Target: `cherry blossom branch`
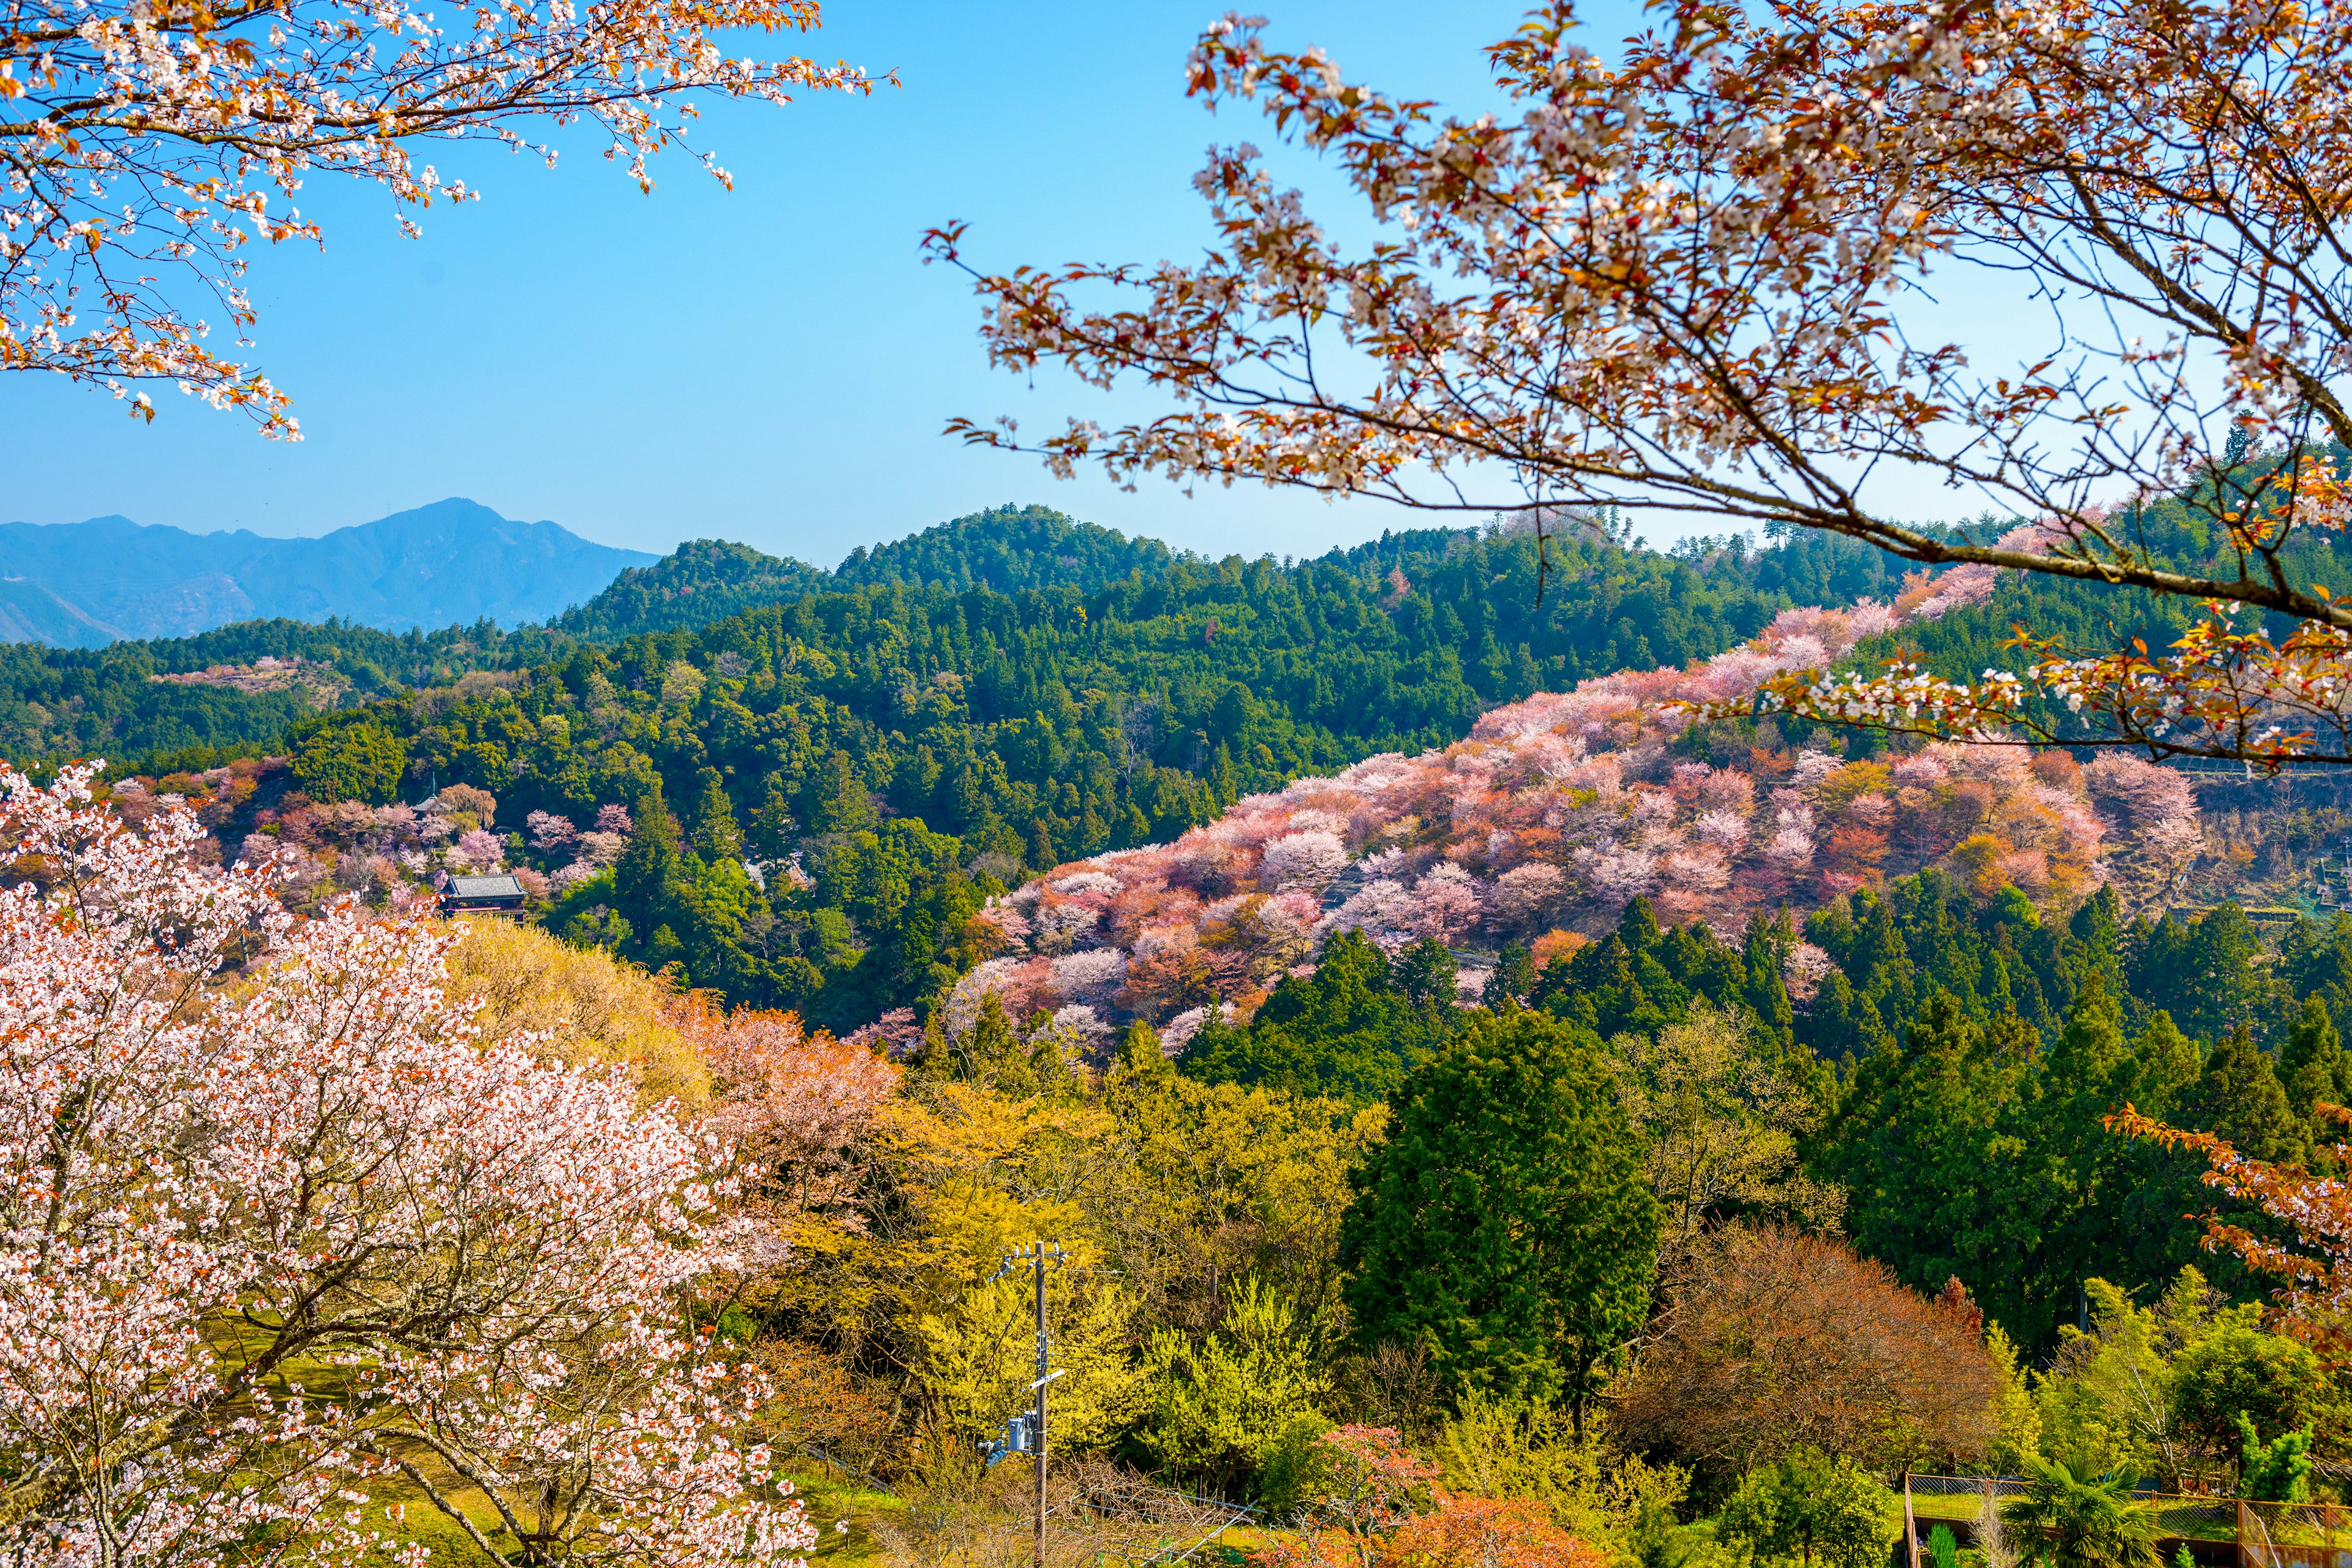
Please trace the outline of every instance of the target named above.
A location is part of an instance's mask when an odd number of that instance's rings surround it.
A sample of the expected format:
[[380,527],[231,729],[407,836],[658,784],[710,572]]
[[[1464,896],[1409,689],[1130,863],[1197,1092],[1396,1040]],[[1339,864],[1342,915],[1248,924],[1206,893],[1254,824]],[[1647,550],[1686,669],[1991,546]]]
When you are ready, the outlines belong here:
[[[241,285],[247,243],[321,237],[291,204],[307,174],[322,170],[383,184],[412,234],[406,211],[476,194],[415,161],[412,142],[485,137],[524,151],[516,120],[595,124],[609,137],[608,153],[647,190],[653,154],[683,143],[697,110],[679,95],[695,89],[782,105],[800,90],[869,92],[877,81],[848,65],[727,57],[717,39],[735,28],[809,33],[820,21],[814,0],[606,0],[582,8],[556,0],[471,0],[446,23],[414,7],[320,0],[206,6],[141,0],[0,0],[0,369],[42,369],[107,385],[150,420],[154,407],[138,383],[163,381],[255,418],[267,435],[299,437],[284,393],[258,373],[206,345],[212,324],[185,311],[168,274],[218,308],[241,344],[256,316]],[[705,153],[697,159],[724,184],[728,174]]]
[[[1100,388],[1134,379],[1170,400],[1169,413],[1108,429],[1083,418],[1034,440],[1011,421],[949,423],[966,442],[1039,454],[1057,475],[1095,464],[1115,479],[1248,480],[1456,510],[1572,501],[1837,532],[1926,565],[2007,569],[2261,610],[2305,624],[2304,655],[2352,626],[2352,608],[2288,567],[2295,539],[2344,527],[2343,477],[2307,444],[2311,420],[2352,442],[2352,419],[2336,389],[2352,363],[2352,247],[2317,193],[2342,188],[2352,153],[2338,83],[2352,61],[2352,5],[2126,4],[2125,0],[1916,6],[1796,0],[1758,18],[1681,0],[1607,64],[1572,41],[1573,13],[1555,4],[1490,52],[1510,112],[1461,121],[1348,81],[1323,55],[1268,50],[1255,22],[1229,17],[1202,36],[1191,61],[1191,92],[1212,108],[1244,101],[1265,111],[1279,137],[1333,161],[1381,232],[1370,247],[1343,250],[1246,143],[1214,149],[1197,179],[1217,240],[1200,262],[979,270],[959,224],[931,232],[926,254],[972,277],[992,363],[1024,373],[1052,361]],[[2006,269],[2043,298],[2087,300],[2113,342],[2080,338],[2081,311],[2058,314],[2052,352],[2011,375],[1974,372],[1960,342],[1916,344],[1907,320],[1934,268]],[[1897,521],[1864,500],[1865,487],[1907,476],[2032,521],[2030,547]],[[2145,508],[2200,511],[2215,526],[2210,562],[2168,560],[2137,537]],[[2217,421],[2283,454],[2246,497],[2207,438]],[[2074,676],[2173,678],[2165,660],[2095,669],[2084,653]],[[2212,662],[2202,647],[2177,658],[2182,679]],[[1361,373],[1335,384],[1327,343]],[[2196,391],[2210,363],[2223,386],[2218,405]],[[2153,720],[2117,737],[2165,740]]]

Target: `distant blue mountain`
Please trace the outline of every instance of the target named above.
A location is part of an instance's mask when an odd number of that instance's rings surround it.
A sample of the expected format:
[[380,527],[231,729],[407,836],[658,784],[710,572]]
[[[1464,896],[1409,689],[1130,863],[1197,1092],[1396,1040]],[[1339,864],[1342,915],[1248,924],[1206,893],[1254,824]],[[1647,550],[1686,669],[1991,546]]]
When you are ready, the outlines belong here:
[[552,522],[513,521],[476,502],[456,498],[310,539],[265,538],[246,531],[197,535],[167,526],[142,526],[117,515],[65,525],[0,524],[0,640],[89,647],[120,639],[185,637],[236,621],[275,617],[313,622],[336,617],[395,633],[490,619],[507,626],[544,620],[598,595],[625,569],[655,563],[655,555],[592,543]]

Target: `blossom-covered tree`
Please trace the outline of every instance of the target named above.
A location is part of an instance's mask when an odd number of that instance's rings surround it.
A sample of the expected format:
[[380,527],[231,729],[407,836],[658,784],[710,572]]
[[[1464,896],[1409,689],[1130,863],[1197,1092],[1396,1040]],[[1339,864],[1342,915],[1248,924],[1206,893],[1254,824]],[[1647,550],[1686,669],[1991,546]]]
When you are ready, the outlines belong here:
[[677,1321],[677,1303],[731,1256],[710,1177],[724,1151],[638,1099],[624,1076],[541,1065],[520,1041],[484,1042],[445,988],[447,938],[410,917],[372,918],[347,903],[299,922],[277,900],[273,868],[201,865],[202,827],[188,811],[159,805],[135,831],[89,798],[90,768],[73,767],[47,790],[0,774],[13,884],[0,904],[0,1532],[13,1552],[47,1562],[212,1564],[234,1554],[352,1557],[371,1544],[353,1486],[395,1471],[497,1562],[704,1564],[777,1563],[814,1539],[761,1448],[734,1444],[761,1387]]
[[526,818],[532,847],[545,854],[553,855],[576,843],[581,837],[579,828],[568,817],[543,811],[531,811]]
[[750,1210],[780,1225],[788,1239],[803,1220],[838,1221],[860,1172],[852,1151],[877,1110],[898,1088],[901,1069],[860,1040],[837,1040],[822,1031],[810,1037],[793,1015],[743,1009],[724,1016],[696,996],[676,1005],[670,1016],[712,1073],[715,1108],[709,1128],[725,1138],[753,1173]]
[[[2341,82],[2352,57],[2352,12],[2232,0],[2204,7],[2074,0],[2036,6],[1902,6],[1811,0],[1752,13],[1676,0],[1605,57],[1584,46],[1570,5],[1556,0],[1488,51],[1507,110],[1466,120],[1351,81],[1322,53],[1271,50],[1257,22],[1230,16],[1203,34],[1190,58],[1190,91],[1210,107],[1256,105],[1283,137],[1337,164],[1370,223],[1320,224],[1249,142],[1213,147],[1197,180],[1218,238],[1200,261],[975,272],[991,359],[1015,371],[1057,363],[1097,386],[1138,379],[1169,400],[1162,416],[1110,429],[1081,418],[1042,439],[958,419],[968,440],[1041,451],[1054,470],[1258,481],[1473,510],[1600,505],[1834,531],[1927,564],[1957,564],[1976,594],[2000,568],[2209,601],[2208,615],[2175,648],[2071,647],[2025,633],[2034,687],[2080,715],[2093,737],[2172,753],[2352,758],[2351,607],[2296,563],[2297,548],[2344,525],[2352,405],[2341,395],[2352,314],[2342,216],[2326,198],[2352,172]],[[1830,719],[1964,731],[2036,722],[2015,676],[1953,685],[1905,663],[1882,679],[1831,682],[1820,664],[1769,683],[1770,701]],[[1974,361],[1921,285],[1969,272],[2062,307],[2044,352],[2016,366]],[[2015,521],[1996,538],[1895,521],[1870,487],[1905,480],[1973,494]],[[2182,563],[2149,540],[2143,512],[2158,500],[2188,509],[2200,557]],[[961,226],[933,233],[932,254],[962,266]],[[2241,609],[2283,616],[2300,628],[2277,641]]]
[[[1237,803],[1228,815],[1169,844],[1109,853],[1056,868],[982,910],[997,953],[961,979],[945,1016],[951,1033],[969,1028],[987,991],[1016,1019],[1076,1005],[1151,1020],[1171,1044],[1190,1037],[1213,998],[1246,1012],[1287,973],[1301,973],[1334,933],[1356,930],[1392,954],[1423,937],[1450,944],[1524,941],[1548,956],[1612,928],[1631,900],[1645,897],[1662,920],[1705,922],[1728,941],[1780,903],[1817,904],[1930,866],[1942,868],[1988,902],[2011,886],[2040,905],[2065,910],[2106,884],[2137,908],[2164,898],[2202,841],[2193,791],[2177,772],[2126,755],[2108,755],[2084,768],[2062,752],[2029,758],[2011,747],[1945,742],[1869,760],[1688,736],[1699,704],[1749,700],[1776,675],[1841,657],[1863,636],[1937,618],[1967,597],[1935,586],[1903,605],[1786,610],[1752,643],[1681,670],[1622,671],[1488,711],[1461,743],[1411,758],[1391,753]],[[1827,975],[1827,955],[1795,947],[1786,980],[1800,1005]]]
[[[218,327],[241,342],[256,313],[241,282],[247,244],[321,237],[293,202],[305,179],[327,173],[381,184],[413,234],[409,211],[476,194],[419,158],[420,144],[480,139],[555,158],[524,139],[530,125],[591,125],[633,179],[650,190],[652,155],[682,142],[695,112],[687,93],[782,103],[799,89],[867,90],[868,79],[849,66],[727,54],[723,38],[814,29],[815,0],[724,0],[716,5],[658,0],[624,5],[483,5],[445,13],[333,0],[197,6],[10,0],[0,5],[0,144],[8,148],[8,183],[0,201],[0,368],[46,370],[107,385],[152,419],[145,383],[173,383],[219,407],[246,410],[271,435],[297,435],[285,394],[260,374],[205,341]],[[705,153],[699,161],[723,182],[727,174]],[[190,309],[208,298],[215,321]]]
[[461,834],[457,844],[446,852],[450,865],[459,871],[486,872],[497,869],[502,861],[505,847],[498,837],[481,828],[470,828]]

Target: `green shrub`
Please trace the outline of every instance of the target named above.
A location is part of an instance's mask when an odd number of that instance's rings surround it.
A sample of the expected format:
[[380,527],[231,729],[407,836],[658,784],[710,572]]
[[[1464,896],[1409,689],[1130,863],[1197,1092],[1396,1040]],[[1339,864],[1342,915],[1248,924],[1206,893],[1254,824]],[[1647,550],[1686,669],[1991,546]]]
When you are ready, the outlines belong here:
[[1812,1568],[1876,1568],[1885,1554],[1889,1534],[1889,1500],[1884,1487],[1848,1458],[1832,1458],[1817,1448],[1801,1448],[1778,1464],[1755,1470],[1746,1476],[1720,1515],[1717,1532],[1725,1542],[1744,1547],[1758,1563],[1800,1562]]

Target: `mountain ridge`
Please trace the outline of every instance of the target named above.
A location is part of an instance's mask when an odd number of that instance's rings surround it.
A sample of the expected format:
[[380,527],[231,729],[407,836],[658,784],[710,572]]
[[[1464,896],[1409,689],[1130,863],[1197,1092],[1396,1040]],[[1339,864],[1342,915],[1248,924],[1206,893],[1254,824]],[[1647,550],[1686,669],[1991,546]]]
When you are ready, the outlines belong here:
[[0,640],[96,648],[116,641],[186,637],[247,620],[282,618],[316,622],[332,617],[394,632],[493,620],[507,625],[546,620],[598,593],[624,570],[659,560],[649,553],[593,543],[553,522],[514,521],[468,499],[450,498],[311,538],[275,539],[241,530],[196,534],[167,524],[145,525],[115,514],[70,524],[0,523]]
[[1007,504],[957,517],[895,540],[856,548],[831,572],[788,556],[772,556],[736,542],[692,539],[650,564],[625,569],[597,596],[551,617],[548,628],[599,643],[648,632],[683,630],[790,600],[806,592],[889,585],[966,589],[982,586],[1005,595],[1067,586],[1090,594],[1137,571],[1154,576],[1179,559],[1199,559],[1153,538],[1132,537],[1040,505]]

